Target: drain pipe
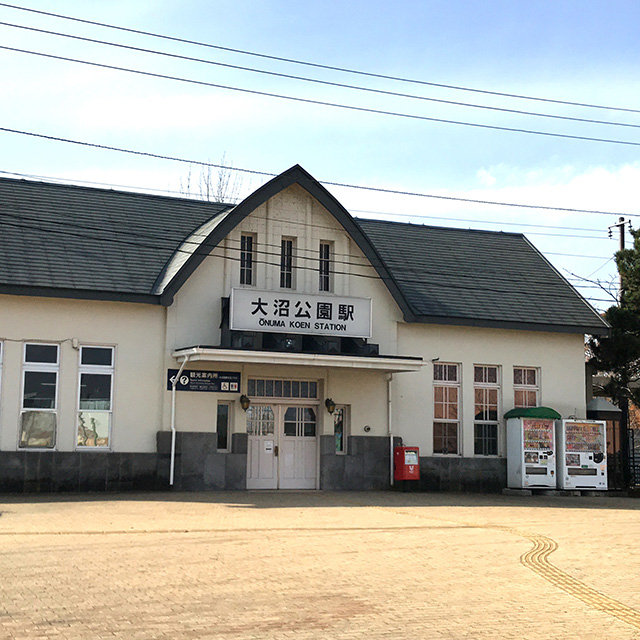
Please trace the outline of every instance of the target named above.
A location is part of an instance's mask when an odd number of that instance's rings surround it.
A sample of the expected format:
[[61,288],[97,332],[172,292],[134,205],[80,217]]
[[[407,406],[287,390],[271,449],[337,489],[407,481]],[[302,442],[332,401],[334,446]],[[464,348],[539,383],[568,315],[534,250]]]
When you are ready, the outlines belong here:
[[388,422],[388,429],[390,452],[390,486],[394,487],[394,452],[392,428],[393,427],[392,420],[392,406],[391,385],[393,378],[393,373],[389,373],[387,376],[387,392],[388,416],[387,414]]
[[176,427],[175,423],[176,405],[176,387],[185,366],[189,360],[189,356],[186,356],[182,362],[178,372],[172,380],[172,394],[171,417],[171,430],[172,434],[171,439],[170,474],[169,482],[170,486],[173,486],[174,482],[175,458],[176,440]]

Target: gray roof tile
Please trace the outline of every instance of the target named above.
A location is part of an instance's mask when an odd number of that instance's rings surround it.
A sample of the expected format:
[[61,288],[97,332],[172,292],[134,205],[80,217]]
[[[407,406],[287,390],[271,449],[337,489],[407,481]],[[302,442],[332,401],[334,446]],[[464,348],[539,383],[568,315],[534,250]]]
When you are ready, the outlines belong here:
[[[193,250],[195,238],[201,241],[225,216],[219,214],[229,210],[229,222],[233,223],[233,205],[118,191],[0,178],[0,292],[30,293],[36,290],[53,295],[82,295],[122,299],[145,295],[145,301],[158,301],[166,286],[186,262],[184,249]],[[593,332],[606,332],[606,324],[523,235],[436,227],[383,221],[357,220],[357,226],[382,260],[398,289],[399,303],[416,321]]]

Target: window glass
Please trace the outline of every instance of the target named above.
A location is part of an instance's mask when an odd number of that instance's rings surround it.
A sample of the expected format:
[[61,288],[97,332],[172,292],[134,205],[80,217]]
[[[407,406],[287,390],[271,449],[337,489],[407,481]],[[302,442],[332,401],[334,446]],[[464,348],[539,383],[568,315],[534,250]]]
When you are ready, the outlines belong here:
[[217,450],[225,450],[229,449],[229,444],[228,440],[229,436],[229,404],[218,403],[217,408],[217,419],[216,423],[217,441]]
[[24,411],[21,415],[21,430],[19,447],[53,448],[55,446],[57,417],[55,412],[45,411]]
[[337,406],[333,414],[335,449],[336,454],[346,454],[347,450],[348,431],[347,414],[347,406]]
[[240,284],[249,285],[254,284],[253,272],[254,258],[254,237],[251,235],[243,235],[241,237],[240,268]]
[[331,245],[328,243],[321,242],[319,246],[319,292],[328,292],[331,290],[330,275]]
[[500,382],[499,367],[494,365],[477,366],[474,369],[474,455],[498,455],[498,445]]
[[293,239],[282,238],[281,245],[280,285],[281,288],[293,288]]
[[77,447],[109,447],[110,420],[110,414],[105,412],[80,411],[78,415]]
[[114,347],[107,347],[81,346],[80,350],[78,402],[77,409],[77,417],[76,448],[110,448],[110,438],[112,422],[112,408]]
[[433,431],[433,449],[436,454],[459,454],[459,432],[460,426],[459,417],[460,413],[459,408],[460,389],[459,374],[460,364],[434,363],[433,410],[434,414]]
[[31,344],[25,344],[25,363],[57,364],[58,360],[58,345]]
[[27,409],[56,409],[57,372],[39,371],[24,371],[24,378],[23,401],[23,408]]
[[530,367],[514,367],[514,404],[516,408],[523,408],[539,406],[540,398],[539,399],[538,369]]
[[100,347],[81,347],[81,364],[84,365],[104,366],[111,367],[113,364],[113,349],[109,347],[108,348]]
[[111,384],[112,378],[111,374],[82,373],[80,377],[80,389],[79,410],[111,410]]

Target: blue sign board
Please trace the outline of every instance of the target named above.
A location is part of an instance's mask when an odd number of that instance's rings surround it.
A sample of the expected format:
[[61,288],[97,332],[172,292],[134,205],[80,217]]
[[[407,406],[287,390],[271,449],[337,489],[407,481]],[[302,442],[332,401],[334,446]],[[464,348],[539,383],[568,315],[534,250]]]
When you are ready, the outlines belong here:
[[[241,374],[236,372],[203,371],[187,370],[183,370],[177,383],[176,390],[181,391],[190,391],[227,393],[240,393]],[[167,390],[172,390],[172,381],[178,373],[179,369],[169,369],[167,373]]]

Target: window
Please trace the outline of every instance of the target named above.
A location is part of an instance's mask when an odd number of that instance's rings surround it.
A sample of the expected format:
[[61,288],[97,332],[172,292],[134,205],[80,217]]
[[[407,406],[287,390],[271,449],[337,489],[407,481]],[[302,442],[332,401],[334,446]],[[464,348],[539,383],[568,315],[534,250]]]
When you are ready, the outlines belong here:
[[57,413],[57,389],[59,366],[59,346],[52,344],[28,343],[24,345],[23,370],[22,401],[21,409],[19,446],[23,448],[54,448],[56,441]]
[[347,453],[347,445],[349,433],[348,422],[348,407],[345,405],[337,405],[333,415],[334,428],[335,446],[335,454],[343,455]]
[[499,368],[495,366],[474,366],[474,455],[498,455],[498,422],[500,381],[499,376]]
[[539,371],[537,368],[523,367],[514,367],[514,404],[515,408],[522,408],[539,406]]
[[321,242],[319,246],[319,292],[327,292],[331,291],[331,263],[330,265],[331,257],[331,243]]
[[282,238],[281,245],[281,255],[280,278],[280,287],[289,289],[293,288],[293,262],[294,240],[289,238]]
[[108,347],[81,346],[80,351],[77,438],[77,448],[108,448],[110,444],[110,439],[112,416],[112,401],[114,362],[114,348]]
[[247,394],[252,397],[297,398],[317,398],[317,381],[311,381],[286,380],[276,379],[256,379],[248,378]]
[[255,251],[255,239],[253,235],[245,234],[241,234],[241,241],[240,264],[240,284],[245,285],[254,285],[255,283],[254,273]]
[[458,364],[448,364],[434,363],[434,407],[433,440],[434,453],[441,454],[459,454],[459,414],[460,380]]
[[217,408],[216,430],[217,434],[217,451],[230,451],[230,436],[229,429],[230,407],[229,403],[218,403]]

